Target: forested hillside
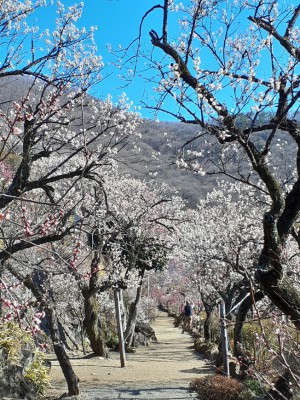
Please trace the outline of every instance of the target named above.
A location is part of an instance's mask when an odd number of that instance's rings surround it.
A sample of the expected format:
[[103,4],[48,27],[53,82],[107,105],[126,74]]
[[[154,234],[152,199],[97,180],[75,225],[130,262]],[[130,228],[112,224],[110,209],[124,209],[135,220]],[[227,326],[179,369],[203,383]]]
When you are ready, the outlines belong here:
[[[133,143],[127,143],[118,156],[119,168],[125,173],[142,180],[154,180],[159,184],[164,183],[177,190],[179,195],[188,202],[189,206],[194,207],[200,198],[202,198],[217,185],[217,179],[239,179],[238,173],[247,174],[249,169],[242,153],[238,162],[240,166],[237,174],[236,168],[232,168],[233,163],[237,163],[236,156],[229,152],[225,155],[216,139],[205,136],[198,125],[178,122],[154,121],[144,119],[139,128],[140,138]],[[32,85],[32,80],[26,77],[17,76],[3,78],[0,89],[0,102],[2,109],[23,96]],[[274,157],[285,158],[285,154],[293,154],[292,144],[285,141],[279,137],[273,148]],[[192,172],[190,167],[193,162],[193,156],[189,155],[191,151],[197,151],[197,162],[202,165],[204,170]],[[74,130],[80,123],[81,109],[74,110],[72,125]],[[257,134],[257,143],[264,143],[268,133],[264,132]],[[239,118],[241,126],[247,124],[247,115]],[[182,158],[190,160],[188,164],[183,165],[177,161]],[[38,86],[36,82],[30,91],[38,91]],[[98,103],[102,101],[91,97],[89,101]],[[292,172],[286,159],[286,171]],[[265,120],[261,118],[257,123],[263,124]],[[84,106],[88,109],[91,103]],[[191,142],[192,137],[198,138]],[[86,115],[90,114],[87,109]],[[284,150],[281,148],[284,143]]]
[[[129,158],[130,162],[126,165],[122,163],[121,167],[135,177],[147,180],[153,178],[159,183],[165,183],[172,187],[177,189],[180,196],[187,200],[190,206],[194,206],[197,202],[199,198],[203,198],[207,192],[211,190],[216,184],[216,176],[196,174],[190,171],[177,165],[177,160],[181,157],[180,152],[190,137],[199,133],[197,126],[174,122],[157,122],[144,119],[144,123],[140,126],[141,139],[137,147],[137,152]],[[207,163],[207,159],[210,155],[209,151],[209,146],[202,139],[201,146],[203,157],[203,164]],[[197,144],[188,146],[190,149],[201,144]],[[128,154],[132,154],[129,150]]]
[[[238,180],[242,175],[243,179],[249,174],[248,163],[243,153],[234,154],[228,150],[227,152],[222,151],[220,145],[215,138],[203,134],[197,125],[177,122],[158,122],[146,120],[140,128],[141,138],[138,151],[130,157],[128,164],[120,164],[122,168],[134,176],[143,179],[155,178],[159,183],[165,183],[177,189],[179,194],[188,202],[189,206],[194,207],[200,198],[202,198],[216,186],[218,180]],[[280,172],[285,174],[288,181],[293,174],[292,167],[289,162],[289,157],[296,152],[292,145],[283,135],[278,134],[277,140],[272,146],[272,157],[278,161],[278,165],[284,163],[286,168]],[[256,138],[258,146],[263,145],[269,133],[265,132],[259,132]],[[192,172],[194,159],[203,169]],[[177,162],[183,157],[188,163]],[[192,137],[197,138],[191,142]],[[247,121],[246,116],[243,123]]]

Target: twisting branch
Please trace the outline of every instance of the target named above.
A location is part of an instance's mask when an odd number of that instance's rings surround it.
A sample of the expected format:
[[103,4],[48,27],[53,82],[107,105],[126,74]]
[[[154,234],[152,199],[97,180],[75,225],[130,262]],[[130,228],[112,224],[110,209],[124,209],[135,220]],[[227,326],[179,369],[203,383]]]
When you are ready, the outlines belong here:
[[149,33],[153,45],[163,50],[165,54],[171,56],[177,65],[180,76],[185,83],[192,88],[199,94],[201,94],[212,108],[216,111],[218,115],[224,119],[224,122],[231,130],[236,132],[233,121],[229,114],[227,109],[221,104],[211,92],[206,89],[204,85],[199,84],[198,80],[192,75],[183,59],[179,54],[170,44],[162,42],[159,37],[155,30],[151,30]]
[[298,49],[292,44],[287,36],[283,36],[279,34],[277,30],[267,21],[261,18],[249,16],[248,18],[250,21],[255,23],[256,25],[264,30],[274,37],[282,46],[284,48],[288,51],[288,53],[294,57],[299,61],[300,61],[300,50]]

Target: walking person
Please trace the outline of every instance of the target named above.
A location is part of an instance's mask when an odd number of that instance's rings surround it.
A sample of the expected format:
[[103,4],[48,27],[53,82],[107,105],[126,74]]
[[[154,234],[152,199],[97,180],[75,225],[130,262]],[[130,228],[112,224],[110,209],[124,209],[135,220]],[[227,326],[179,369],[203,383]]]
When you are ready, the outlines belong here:
[[182,329],[182,333],[184,333],[186,331],[191,331],[192,327],[193,305],[191,302],[187,301],[184,307],[184,320]]

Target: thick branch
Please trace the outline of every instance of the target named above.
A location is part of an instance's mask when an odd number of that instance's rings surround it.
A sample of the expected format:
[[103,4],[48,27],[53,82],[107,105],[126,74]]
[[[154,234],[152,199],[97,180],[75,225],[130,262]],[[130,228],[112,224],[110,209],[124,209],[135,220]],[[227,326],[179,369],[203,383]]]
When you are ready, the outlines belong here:
[[43,245],[47,243],[51,243],[62,240],[74,227],[72,224],[71,226],[64,230],[63,232],[46,236],[45,236],[30,240],[23,240],[12,245],[7,247],[5,250],[0,251],[0,261],[7,260],[11,257],[10,256],[20,251],[21,251],[32,248],[33,247]]
[[178,71],[182,80],[189,86],[195,90],[197,94],[201,94],[212,108],[216,111],[219,116],[223,117],[225,125],[232,131],[236,131],[233,121],[226,108],[217,100],[213,94],[206,89],[204,85],[199,84],[198,80],[191,74],[186,64],[182,58],[179,54],[170,44],[162,42],[155,31],[151,30],[149,33],[153,45],[161,49],[174,60],[178,67]]
[[253,22],[258,26],[263,29],[274,37],[288,52],[290,54],[295,57],[299,62],[300,60],[300,50],[295,47],[289,40],[287,36],[281,36],[273,26],[268,22],[260,18],[250,16],[250,17],[247,18],[252,22]]
[[300,5],[298,5],[295,10],[293,15],[289,22],[287,27],[286,30],[284,37],[289,37],[291,29],[292,29],[295,24],[298,17],[300,13]]

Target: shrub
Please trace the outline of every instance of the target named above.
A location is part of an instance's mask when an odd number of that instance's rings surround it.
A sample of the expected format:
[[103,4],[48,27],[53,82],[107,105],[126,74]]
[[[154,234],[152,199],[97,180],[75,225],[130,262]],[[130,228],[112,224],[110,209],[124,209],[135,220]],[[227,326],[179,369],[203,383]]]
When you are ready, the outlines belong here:
[[263,396],[267,393],[267,389],[265,386],[264,387],[260,381],[253,379],[249,379],[243,382],[246,388],[248,389],[257,396]]
[[33,341],[32,337],[29,333],[22,330],[14,323],[10,322],[6,324],[0,325],[0,348],[4,353],[6,359],[13,363],[17,363],[21,352],[22,348],[26,347],[33,348]]
[[31,393],[31,395],[43,395],[50,384],[49,369],[45,364],[44,354],[35,348],[34,342],[31,334],[22,330],[17,324],[11,322],[0,326],[0,395],[11,394],[22,396]]
[[117,334],[111,334],[109,338],[106,342],[107,347],[113,350],[117,350],[118,349],[119,341]]
[[245,349],[254,353],[257,345],[257,343],[256,334],[261,335],[261,330],[260,326],[256,323],[244,323],[242,332],[243,338],[243,345]]
[[50,382],[49,367],[45,363],[45,355],[39,351],[36,351],[34,358],[32,362],[25,372],[24,376],[27,381],[31,384],[38,395],[45,395],[46,391],[50,386]]
[[220,334],[220,326],[219,315],[215,313],[214,312],[211,319],[211,323],[210,328],[211,341],[217,344],[220,343],[221,339]]
[[211,375],[205,377],[194,379],[190,384],[190,390],[197,393],[197,398],[200,400],[246,400],[251,399],[251,395],[244,385],[237,380],[220,375]]

